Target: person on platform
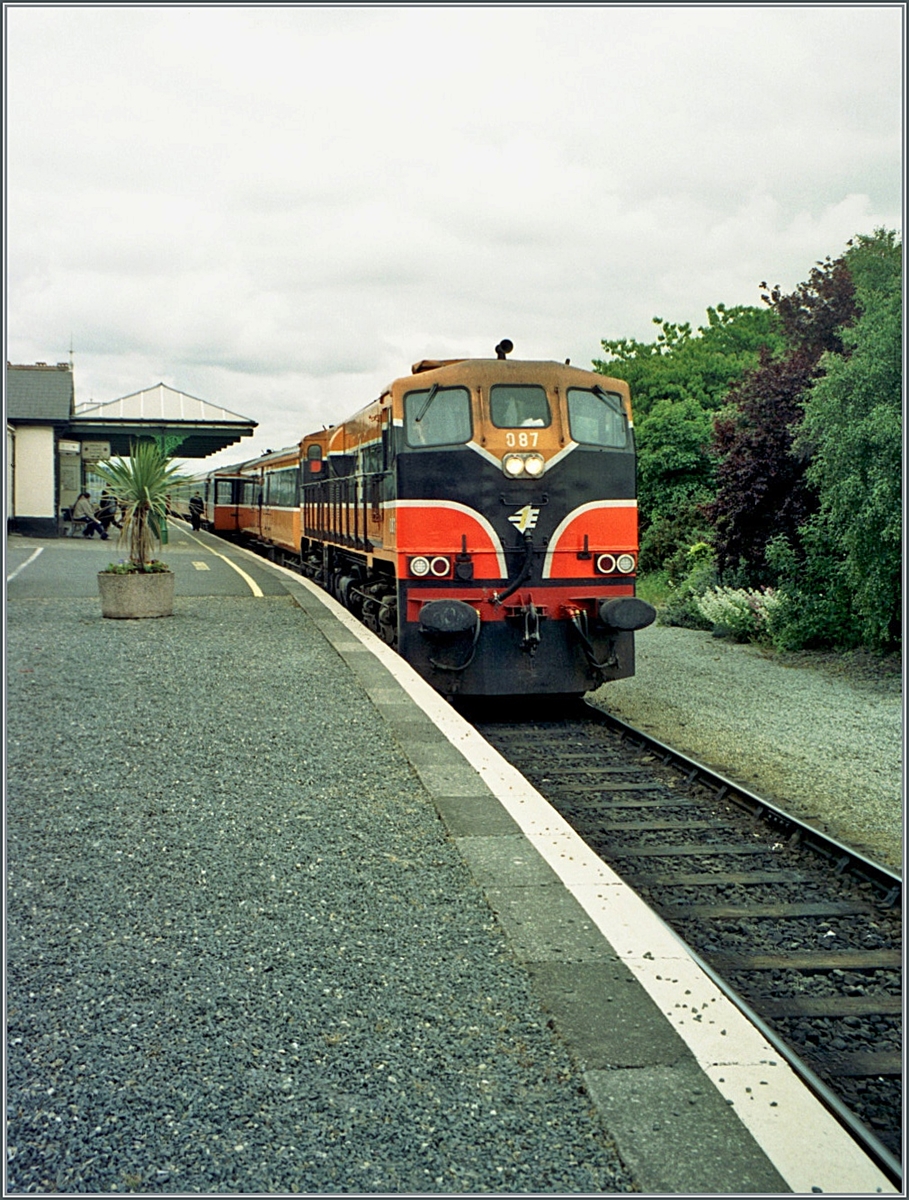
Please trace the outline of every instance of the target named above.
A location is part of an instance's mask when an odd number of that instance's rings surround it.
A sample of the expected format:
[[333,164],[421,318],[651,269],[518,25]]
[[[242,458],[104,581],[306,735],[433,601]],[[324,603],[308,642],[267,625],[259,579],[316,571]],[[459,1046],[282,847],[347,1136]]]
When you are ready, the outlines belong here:
[[109,536],[105,528],[96,518],[89,492],[81,492],[72,509],[72,521],[84,522],[83,537],[92,538],[96,530],[100,533],[102,540],[107,540]]
[[193,531],[200,531],[202,516],[204,509],[204,503],[200,494],[197,490],[189,501],[189,508]]
[[109,525],[113,524],[119,529],[123,527],[117,519],[118,513],[118,506],[115,497],[105,490],[101,494],[98,508],[95,515],[105,532],[109,532]]

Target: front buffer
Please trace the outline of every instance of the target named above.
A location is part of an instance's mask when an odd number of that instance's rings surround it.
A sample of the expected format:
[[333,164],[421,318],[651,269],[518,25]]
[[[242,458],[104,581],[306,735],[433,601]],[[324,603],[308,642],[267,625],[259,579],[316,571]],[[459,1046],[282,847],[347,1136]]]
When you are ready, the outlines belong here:
[[403,619],[399,628],[399,652],[440,693],[455,696],[495,696],[559,694],[580,695],[607,681],[634,675],[634,630],[650,624],[656,615],[651,606],[633,596],[607,593],[579,595],[578,589],[534,586],[497,601],[494,590],[483,588],[464,589],[457,597],[449,590],[413,587],[402,583],[398,607]]

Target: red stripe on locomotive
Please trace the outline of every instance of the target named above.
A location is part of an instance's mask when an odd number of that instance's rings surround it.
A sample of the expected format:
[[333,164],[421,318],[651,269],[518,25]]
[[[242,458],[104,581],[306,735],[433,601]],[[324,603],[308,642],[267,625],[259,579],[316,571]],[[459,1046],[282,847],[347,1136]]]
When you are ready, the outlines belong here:
[[474,565],[474,577],[483,579],[498,580],[506,577],[506,563],[500,540],[486,518],[466,507],[448,502],[416,501],[398,501],[393,510],[386,510],[386,515],[395,519],[395,543],[398,555],[397,569],[400,577],[407,579],[409,557],[417,555],[441,555],[453,557],[466,550]]
[[600,553],[629,553],[638,555],[638,524],[636,502],[623,501],[595,501],[570,514],[556,530],[547,549],[542,577],[554,579],[574,578],[578,575],[579,554],[596,555]]

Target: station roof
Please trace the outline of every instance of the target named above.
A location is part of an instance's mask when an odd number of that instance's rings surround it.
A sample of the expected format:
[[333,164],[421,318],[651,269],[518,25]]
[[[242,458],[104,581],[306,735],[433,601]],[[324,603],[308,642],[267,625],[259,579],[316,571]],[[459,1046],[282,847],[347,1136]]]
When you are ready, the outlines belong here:
[[69,363],[21,365],[7,363],[7,418],[14,421],[31,422],[68,422],[72,416],[73,404],[73,374]]
[[70,420],[69,433],[76,438],[109,442],[113,456],[128,456],[131,441],[149,436],[163,439],[168,452],[186,458],[204,458],[237,442],[243,437],[252,435],[257,422],[226,409],[160,384],[107,403],[78,406]]

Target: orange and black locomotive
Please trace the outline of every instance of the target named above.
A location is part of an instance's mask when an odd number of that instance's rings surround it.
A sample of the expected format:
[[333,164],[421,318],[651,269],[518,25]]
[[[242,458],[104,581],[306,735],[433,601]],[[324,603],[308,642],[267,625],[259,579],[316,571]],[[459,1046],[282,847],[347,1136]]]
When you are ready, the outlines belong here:
[[510,341],[498,345],[496,358],[420,362],[344,423],[306,436],[297,446],[232,469],[233,495],[242,499],[231,519],[240,534],[317,581],[397,650],[441,693],[474,696],[585,692],[608,680],[630,676],[634,670],[634,631],[652,623],[653,607],[636,597],[637,521],[632,413],[627,383],[560,363],[509,360]]

